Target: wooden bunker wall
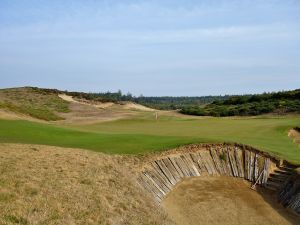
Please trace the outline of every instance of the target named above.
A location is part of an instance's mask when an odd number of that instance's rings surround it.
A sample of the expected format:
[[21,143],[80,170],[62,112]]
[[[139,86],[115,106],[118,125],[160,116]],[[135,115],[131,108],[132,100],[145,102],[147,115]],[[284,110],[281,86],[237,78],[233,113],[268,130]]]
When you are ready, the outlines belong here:
[[271,159],[257,152],[245,149],[235,146],[213,146],[206,150],[200,149],[196,151],[184,153],[179,153],[163,157],[152,162],[145,166],[138,179],[139,184],[151,193],[159,203],[166,196],[179,181],[186,177],[192,177],[206,175],[216,176],[221,175],[243,178],[251,182],[263,185],[267,182],[272,164],[276,164]]

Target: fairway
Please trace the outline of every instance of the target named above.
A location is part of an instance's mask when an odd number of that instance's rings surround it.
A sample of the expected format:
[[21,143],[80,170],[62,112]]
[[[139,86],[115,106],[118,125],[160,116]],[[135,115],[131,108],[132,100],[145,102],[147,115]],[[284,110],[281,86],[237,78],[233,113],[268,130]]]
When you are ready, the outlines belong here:
[[269,116],[246,118],[215,118],[201,117],[197,118],[193,117],[162,116],[156,121],[150,113],[146,113],[141,116],[134,118],[118,120],[87,125],[74,125],[42,124],[37,122],[0,120],[0,142],[17,143],[26,143],[52,145],[57,146],[82,148],[109,153],[128,154],[135,154],[165,150],[181,145],[192,143],[205,143],[228,142],[246,144],[271,153],[295,163],[300,164],[300,147],[296,144],[288,136],[289,129],[300,125],[300,116],[273,117]]

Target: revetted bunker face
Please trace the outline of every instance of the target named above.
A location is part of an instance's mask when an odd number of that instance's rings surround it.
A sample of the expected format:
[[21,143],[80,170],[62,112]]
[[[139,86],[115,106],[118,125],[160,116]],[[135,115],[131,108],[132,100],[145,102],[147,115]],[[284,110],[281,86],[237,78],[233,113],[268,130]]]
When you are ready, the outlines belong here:
[[[274,191],[281,191],[291,177],[293,168],[287,164],[281,165],[280,161],[273,157],[250,147],[227,145],[207,145],[205,148],[201,147],[190,148],[185,151],[172,153],[168,155],[162,156],[146,164],[142,170],[138,179],[139,184],[152,194],[156,201],[160,203],[169,192],[173,189],[176,184],[186,177],[191,177],[207,175],[212,176],[227,176],[243,178],[251,182],[253,186],[260,185]],[[300,213],[300,190],[296,202],[294,201],[293,209]]]

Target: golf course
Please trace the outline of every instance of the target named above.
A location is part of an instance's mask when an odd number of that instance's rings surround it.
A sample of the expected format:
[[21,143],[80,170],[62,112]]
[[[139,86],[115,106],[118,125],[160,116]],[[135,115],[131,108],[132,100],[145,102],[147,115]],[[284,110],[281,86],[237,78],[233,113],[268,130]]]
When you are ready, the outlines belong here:
[[300,125],[300,116],[270,116],[222,118],[183,118],[179,116],[171,116],[163,115],[156,121],[152,113],[144,112],[136,118],[131,118],[85,125],[67,125],[47,124],[43,123],[19,120],[0,120],[0,141],[4,143],[16,143],[50,145],[65,147],[81,148],[108,153],[127,154],[137,154],[164,150],[176,147],[181,145],[195,143],[220,143],[224,142],[250,145],[254,147],[271,153],[289,161],[300,164],[300,148],[288,135],[289,130]]
[[[243,217],[243,224],[254,224],[266,217],[265,224],[297,224],[298,216],[287,211],[275,198],[282,175],[278,175],[273,168],[278,166],[280,173],[288,173],[300,165],[300,153],[299,137],[300,115],[293,113],[278,114],[271,113],[254,116],[241,116],[221,117],[186,115],[176,110],[162,110],[150,108],[131,101],[103,101],[88,99],[90,94],[71,94],[53,90],[25,87],[25,88],[0,89],[0,207],[5,209],[0,214],[0,221],[4,224],[58,224],[62,223],[71,224],[157,224],[176,225],[195,224],[200,221],[205,224],[218,224],[222,221],[227,225]],[[264,189],[258,187],[255,193],[248,188],[250,184],[261,182],[257,171],[264,171]],[[223,199],[225,206],[210,203],[210,198]],[[249,170],[246,165],[253,166],[253,175],[246,174]],[[215,213],[221,217],[217,220],[211,216]],[[271,176],[279,176],[274,184]],[[187,196],[181,194],[186,190],[190,190]],[[200,207],[203,211],[201,215],[196,212]],[[231,163],[231,167],[224,166],[224,162]],[[214,205],[215,211],[206,210]],[[286,162],[281,168],[278,162]],[[202,197],[204,201],[192,201]],[[236,200],[234,205],[228,197]],[[182,171],[182,176],[173,172]],[[228,206],[225,212],[220,209]],[[242,164],[244,169],[238,171]],[[159,165],[159,170],[153,165]],[[260,211],[254,210],[260,206]]]

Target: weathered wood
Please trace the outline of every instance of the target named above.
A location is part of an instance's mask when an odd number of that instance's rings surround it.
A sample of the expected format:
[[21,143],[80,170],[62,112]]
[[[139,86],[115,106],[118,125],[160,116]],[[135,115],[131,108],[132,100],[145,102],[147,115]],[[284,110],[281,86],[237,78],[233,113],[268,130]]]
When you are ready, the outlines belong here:
[[199,151],[199,154],[204,165],[208,174],[211,175],[213,174],[212,170],[207,159],[206,158],[205,151],[201,151],[200,153]]
[[155,185],[154,185],[152,181],[151,181],[146,177],[144,173],[142,173],[141,177],[142,179],[154,195],[156,195],[160,200],[163,199],[163,195],[164,197],[163,193],[161,193],[159,189],[157,189]]
[[227,165],[226,158],[228,158],[226,152],[222,150],[224,149],[220,148],[218,151],[218,156],[220,160],[225,176],[226,175],[230,176],[230,171],[228,171],[228,167]]
[[189,177],[191,176],[187,167],[183,161],[181,157],[177,157],[179,158],[175,158],[176,161],[180,168],[183,173],[184,173],[185,177]]
[[162,188],[160,181],[159,183],[158,180],[154,179],[153,178],[149,173],[145,171],[144,174],[154,185],[164,196],[168,193]]
[[175,185],[177,183],[171,172],[170,172],[162,160],[156,160],[155,162],[160,168],[165,175],[172,185]]
[[202,154],[205,158],[207,163],[208,164],[213,175],[218,174],[217,170],[216,170],[211,154],[210,156],[210,152],[207,150],[202,152],[204,153]]
[[234,155],[235,159],[238,172],[238,176],[240,177],[244,177],[244,169],[242,160],[243,158],[243,154],[241,150],[239,150],[236,146],[234,149]]
[[170,189],[165,183],[163,179],[164,178],[161,178],[159,174],[156,173],[156,171],[146,169],[145,172],[149,174],[154,181],[155,179],[155,181],[165,193],[167,193],[171,190]]
[[181,178],[185,177],[184,173],[182,172],[174,157],[170,157],[169,159],[176,170]]
[[228,175],[230,176],[234,176],[232,168],[230,161],[230,155],[229,157],[230,152],[229,154],[230,150],[229,147],[224,147],[223,150],[223,152],[225,156],[225,161],[227,172]]
[[172,189],[173,185],[167,178],[158,165],[154,162],[152,162],[151,165],[153,169],[160,177],[163,181],[164,185],[168,187],[170,189]]
[[252,181],[253,181],[254,175],[254,159],[255,153],[251,152],[250,153],[250,169],[249,180]]
[[174,178],[176,182],[176,183],[181,180],[180,176],[177,171],[174,167],[169,159],[170,158],[166,158],[162,159],[164,163]]
[[238,175],[238,171],[235,158],[234,155],[234,150],[232,149],[231,148],[228,152],[228,156],[232,172],[232,173],[234,177],[238,177],[239,173]]
[[269,158],[265,158],[264,163],[264,171],[262,183],[265,185],[267,183],[269,175],[269,174],[270,159]]
[[198,170],[198,168],[197,163],[193,163],[195,162],[193,161],[191,155],[189,154],[185,154],[186,159],[190,164],[196,175],[196,176],[200,176],[201,175],[201,171]]
[[188,162],[187,162],[185,157],[183,156],[185,155],[181,155],[180,157],[182,161],[182,165],[185,165],[183,166],[187,169],[186,170],[188,173],[190,177],[195,176],[195,174],[194,174],[192,169],[190,167]]
[[187,166],[189,170],[191,176],[200,176],[200,175],[194,165],[189,155],[187,154],[183,154],[182,157],[183,160]]
[[249,153],[246,149],[244,152],[244,177],[247,181],[249,178]]
[[211,157],[212,155],[212,159],[214,163],[215,167],[217,170],[219,174],[224,174],[223,169],[220,163],[219,158],[215,149],[211,148],[210,151]]
[[198,164],[201,169],[201,173],[204,175],[207,175],[208,173],[206,166],[205,168],[205,163],[202,157],[201,158],[201,154],[202,153],[198,152],[197,153],[199,159],[198,160]]
[[138,183],[141,187],[145,189],[150,193],[151,193],[156,201],[156,202],[160,203],[161,202],[161,198],[160,198],[156,195],[157,194],[153,192],[150,187],[142,178],[143,177],[138,177],[137,179]]
[[255,153],[254,158],[254,172],[253,177],[254,177],[253,181],[256,181],[258,179],[259,173],[258,157],[258,156],[259,155]]
[[190,153],[191,159],[192,157],[193,162],[197,169],[200,175],[203,172],[200,165],[201,162],[199,161],[201,160],[200,157],[198,153]]

